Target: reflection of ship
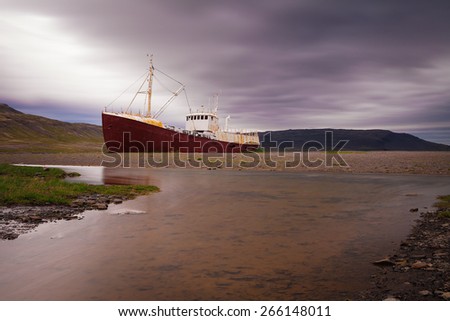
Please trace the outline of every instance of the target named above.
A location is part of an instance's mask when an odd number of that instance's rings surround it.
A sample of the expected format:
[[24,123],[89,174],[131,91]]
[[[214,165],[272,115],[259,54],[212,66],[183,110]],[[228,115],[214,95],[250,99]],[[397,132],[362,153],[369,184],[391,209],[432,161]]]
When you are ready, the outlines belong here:
[[140,168],[136,169],[128,168],[125,169],[121,168],[112,168],[102,167],[102,183],[108,185],[152,185],[159,186],[160,182],[156,179],[150,175],[150,172]]
[[226,124],[224,131],[219,128],[219,119],[217,114],[218,104],[217,96],[213,106],[208,109],[203,107],[193,113],[192,109],[186,117],[185,130],[165,125],[157,119],[166,108],[171,101],[183,91],[185,87],[179,82],[181,86],[156,114],[151,114],[151,105],[152,83],[155,70],[150,59],[150,68],[146,79],[149,89],[142,91],[143,83],[134,97],[133,102],[139,92],[147,94],[147,111],[146,115],[128,113],[128,111],[119,113],[106,111],[102,113],[103,134],[107,149],[112,152],[166,152],[170,151],[191,152],[232,152],[253,150],[259,147],[259,140],[257,132],[251,131],[229,131]]

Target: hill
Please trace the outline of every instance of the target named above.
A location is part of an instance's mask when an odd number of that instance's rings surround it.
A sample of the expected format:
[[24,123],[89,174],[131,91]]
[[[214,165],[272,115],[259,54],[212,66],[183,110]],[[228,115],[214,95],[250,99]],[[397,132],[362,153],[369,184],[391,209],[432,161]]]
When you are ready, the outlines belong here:
[[[16,110],[5,104],[0,104],[0,152],[99,152],[103,143],[102,127],[97,125],[78,123],[69,123],[34,115],[26,114]],[[263,136],[267,133],[271,133],[272,141],[276,142],[277,146],[282,142],[292,141],[295,150],[301,150],[303,145],[309,141],[316,141],[324,144],[326,131],[333,131],[333,145],[340,140],[349,140],[343,150],[364,151],[396,150],[401,151],[450,151],[450,146],[429,142],[409,134],[392,132],[387,130],[358,130],[336,129],[290,129],[288,130],[264,132],[260,133],[262,147],[270,147],[269,142],[263,142]]]
[[16,110],[5,104],[0,104],[0,152],[74,152],[99,151],[103,143],[102,130],[100,126],[78,123],[68,123],[34,115],[26,114]]
[[276,142],[277,146],[282,142],[293,141],[294,150],[301,150],[303,145],[307,142],[316,141],[323,145],[325,140],[325,131],[333,131],[333,145],[337,144],[339,140],[349,140],[342,150],[366,151],[450,151],[450,146],[426,141],[410,134],[402,133],[397,133],[387,130],[359,130],[337,129],[290,129],[288,130],[264,132],[260,133],[260,139],[262,143],[262,147],[269,147],[271,143],[262,141],[264,135],[270,132],[272,141]]

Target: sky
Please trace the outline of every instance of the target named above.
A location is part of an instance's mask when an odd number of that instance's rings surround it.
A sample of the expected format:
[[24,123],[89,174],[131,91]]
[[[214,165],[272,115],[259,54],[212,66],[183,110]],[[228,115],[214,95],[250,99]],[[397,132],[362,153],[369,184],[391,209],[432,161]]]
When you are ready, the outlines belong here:
[[[148,67],[148,54],[153,54],[153,66],[184,84],[188,99],[183,95],[178,96],[161,117],[164,122],[182,127],[190,105],[193,110],[208,104],[212,95],[219,92],[219,114],[223,121],[226,115],[232,115],[228,127],[267,130],[314,128],[380,129],[411,133],[431,141],[450,144],[450,0],[239,0],[218,1],[210,0],[0,0],[0,100],[21,111],[71,122],[101,123],[101,112],[105,106],[114,110],[127,109],[134,87],[115,100],[127,88],[143,75]],[[179,85],[157,72],[152,103],[155,109],[163,104],[169,93],[165,88],[175,91]],[[131,109],[143,109],[143,100]]]

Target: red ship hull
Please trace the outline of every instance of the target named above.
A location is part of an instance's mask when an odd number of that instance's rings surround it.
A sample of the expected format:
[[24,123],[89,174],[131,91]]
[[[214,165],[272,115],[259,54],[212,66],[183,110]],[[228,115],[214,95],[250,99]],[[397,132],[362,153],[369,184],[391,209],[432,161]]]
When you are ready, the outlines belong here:
[[251,151],[257,149],[259,146],[255,144],[241,144],[210,139],[207,138],[179,132],[145,123],[116,115],[103,113],[102,118],[103,132],[105,144],[109,152],[180,152],[219,153],[227,153]]

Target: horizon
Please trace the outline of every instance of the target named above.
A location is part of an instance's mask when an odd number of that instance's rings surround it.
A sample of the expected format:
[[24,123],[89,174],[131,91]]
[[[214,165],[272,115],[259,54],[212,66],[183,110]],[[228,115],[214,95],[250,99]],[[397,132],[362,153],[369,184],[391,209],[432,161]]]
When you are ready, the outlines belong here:
[[[231,127],[264,130],[313,129],[333,128],[362,130],[379,129],[411,134],[428,141],[450,145],[450,34],[450,4],[446,1],[369,1],[345,0],[332,4],[322,0],[282,1],[161,1],[130,3],[123,1],[60,1],[2,0],[3,4],[0,19],[1,54],[3,63],[0,96],[5,103],[23,112],[69,122],[80,122],[100,125],[101,110],[134,81],[148,66],[147,54],[154,54],[154,65],[186,85],[190,106],[208,105],[209,96],[217,92],[221,93],[219,113],[222,118],[231,114]],[[180,96],[160,120],[182,128],[187,105]],[[154,105],[162,104],[163,90],[156,88]],[[113,107],[119,109],[128,103],[129,95]]]
[[[326,127],[322,128],[287,128],[283,129],[265,130],[259,130],[258,133],[261,133],[271,131],[281,131],[312,130],[335,130],[358,131],[375,131],[379,130],[384,131],[389,131],[396,134],[408,134],[431,143],[435,143],[450,146],[450,144],[442,143],[437,142],[425,139],[413,134],[407,132],[403,132],[393,131],[388,129],[370,128],[365,129],[345,128],[335,128]],[[42,115],[32,114],[28,115],[33,115],[48,118],[54,120],[61,121],[73,124],[78,124],[93,125],[101,127],[101,124],[90,123],[86,122],[74,122],[66,121],[59,119],[49,117]],[[0,105],[3,104],[15,110],[23,113],[28,114],[8,104],[0,101]]]

